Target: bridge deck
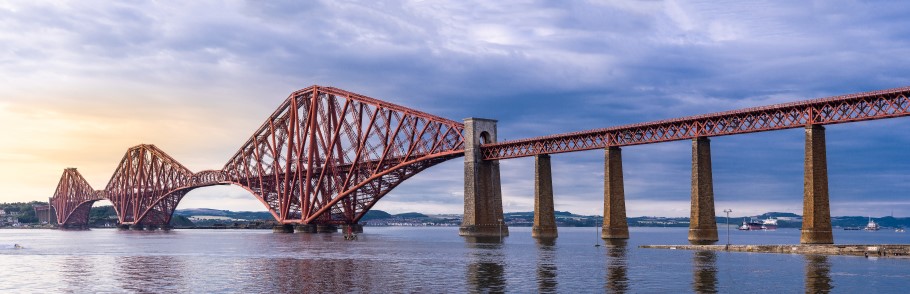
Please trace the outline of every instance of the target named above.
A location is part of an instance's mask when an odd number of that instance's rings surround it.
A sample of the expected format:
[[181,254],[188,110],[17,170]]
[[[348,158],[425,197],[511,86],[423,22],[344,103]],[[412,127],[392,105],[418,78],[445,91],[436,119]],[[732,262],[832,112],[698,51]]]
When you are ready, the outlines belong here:
[[624,146],[655,143],[705,137],[718,136],[796,128],[808,125],[821,125],[880,119],[910,115],[910,86],[892,89],[860,93],[782,104],[650,122],[606,128],[488,144],[482,146],[484,160],[506,159],[546,154],[571,152],[605,148],[609,146]]

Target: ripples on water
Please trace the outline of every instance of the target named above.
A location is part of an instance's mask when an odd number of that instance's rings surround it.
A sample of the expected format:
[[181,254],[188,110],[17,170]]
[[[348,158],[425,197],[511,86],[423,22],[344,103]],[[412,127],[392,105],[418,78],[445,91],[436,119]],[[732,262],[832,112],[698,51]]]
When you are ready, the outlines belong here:
[[[295,292],[393,293],[438,292],[473,293],[504,292],[665,293],[669,292],[730,293],[856,292],[903,293],[910,284],[910,260],[833,256],[815,256],[639,249],[642,244],[680,244],[686,241],[686,228],[632,228],[632,239],[606,242],[598,238],[595,228],[560,228],[560,238],[553,240],[536,240],[530,237],[530,228],[510,228],[513,234],[500,244],[499,239],[480,240],[458,237],[456,228],[367,228],[357,241],[345,241],[341,234],[275,234],[270,231],[242,230],[179,230],[168,232],[140,232],[97,229],[90,231],[23,230],[0,230],[0,293],[32,292],[73,293],[111,292],[201,293],[282,293]],[[910,243],[910,235],[883,231],[877,232],[845,231],[836,233],[836,242],[859,244]],[[798,243],[799,231],[782,229],[775,232],[733,232],[733,244]],[[22,244],[26,249],[15,249],[13,244]]]

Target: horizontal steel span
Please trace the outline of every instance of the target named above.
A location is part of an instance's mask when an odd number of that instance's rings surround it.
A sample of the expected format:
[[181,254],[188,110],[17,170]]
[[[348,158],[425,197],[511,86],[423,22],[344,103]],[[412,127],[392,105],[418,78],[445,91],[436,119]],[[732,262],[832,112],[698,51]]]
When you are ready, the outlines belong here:
[[796,128],[808,125],[823,125],[897,117],[910,115],[910,86],[885,90],[868,92],[738,110],[607,128],[488,144],[481,146],[484,159],[491,160],[515,158],[539,155],[599,149],[611,146],[616,147],[673,141],[704,137],[719,136]]

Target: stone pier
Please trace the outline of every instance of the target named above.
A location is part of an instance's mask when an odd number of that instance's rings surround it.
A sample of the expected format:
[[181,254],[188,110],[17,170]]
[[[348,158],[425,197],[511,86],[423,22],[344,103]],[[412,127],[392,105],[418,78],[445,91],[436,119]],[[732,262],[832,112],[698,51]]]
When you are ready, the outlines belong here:
[[535,156],[535,186],[534,223],[532,229],[532,237],[539,238],[555,238],[558,236],[554,210],[552,177],[550,156],[545,154]]
[[604,239],[628,239],[629,236],[624,197],[624,187],[621,148],[612,146],[605,149],[604,184],[604,219],[601,236]]
[[333,224],[317,224],[316,227],[318,233],[333,233],[338,232],[338,226]]
[[803,223],[801,232],[800,243],[805,244],[833,244],[833,236],[830,215],[827,170],[825,134],[825,128],[819,125],[807,125],[805,130],[806,134],[804,170],[804,196]]
[[465,153],[464,160],[464,215],[462,225],[458,233],[463,236],[484,237],[491,237],[508,236],[508,227],[504,224],[501,191],[499,161],[483,161],[480,147],[481,143],[496,143],[496,120],[473,118],[466,118],[464,122]]
[[688,236],[688,240],[694,244],[709,244],[718,241],[717,225],[715,216],[713,186],[710,146],[710,140],[706,137],[693,138],[692,147],[692,171],[691,194],[691,208],[690,227]]
[[293,225],[289,224],[278,224],[274,226],[273,227],[273,233],[293,233],[294,229]]
[[347,224],[341,225],[341,231],[346,234],[349,233],[363,233],[363,226],[364,225],[355,223],[356,224]]
[[315,224],[299,224],[294,226],[294,232],[301,233],[315,233],[317,232],[317,228]]

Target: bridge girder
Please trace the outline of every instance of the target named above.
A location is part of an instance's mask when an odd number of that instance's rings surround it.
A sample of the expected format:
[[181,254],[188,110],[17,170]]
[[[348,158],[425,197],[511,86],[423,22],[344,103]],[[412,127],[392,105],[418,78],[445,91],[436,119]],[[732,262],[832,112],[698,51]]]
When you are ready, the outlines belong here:
[[910,115],[910,86],[892,89],[868,92],[781,104],[651,122],[548,136],[488,144],[481,146],[484,160],[494,160],[533,156],[543,154],[549,154],[601,149],[611,146],[617,147],[692,139],[698,137],[710,137],[805,127],[807,125],[825,125],[897,117]]

